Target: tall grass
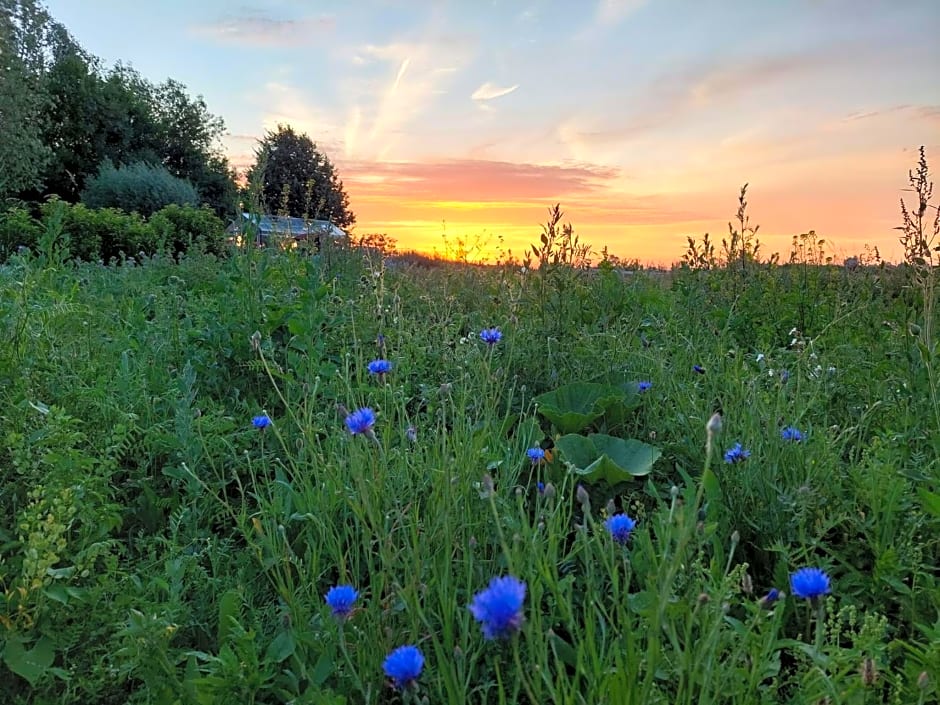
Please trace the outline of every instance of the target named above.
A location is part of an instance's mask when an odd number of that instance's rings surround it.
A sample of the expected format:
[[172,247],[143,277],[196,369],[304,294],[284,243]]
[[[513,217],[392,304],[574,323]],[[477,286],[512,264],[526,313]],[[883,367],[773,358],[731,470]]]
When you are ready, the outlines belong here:
[[[0,452],[0,637],[5,703],[115,703],[926,703],[936,699],[940,661],[939,576],[940,468],[931,423],[935,402],[922,354],[908,331],[913,313],[905,272],[885,266],[848,270],[816,263],[809,269],[758,261],[742,195],[733,265],[661,273],[558,265],[537,269],[401,265],[341,247],[310,257],[269,251],[145,259],[115,267],[64,262],[50,232],[37,253],[14,256],[0,274],[0,374],[4,443]],[[642,441],[663,451],[650,473],[608,482],[588,479],[555,444],[562,434],[533,399],[562,385],[600,380],[651,383],[621,417],[596,417],[584,431]],[[487,639],[469,606],[496,576],[515,576],[527,586],[521,612],[503,638]],[[420,675],[398,690],[382,670],[386,656],[401,645],[415,645],[425,657]],[[829,595],[792,595],[791,575],[802,566],[822,569],[832,581]],[[359,591],[352,613],[335,617],[324,597],[337,584]],[[351,434],[345,418],[365,406],[377,416],[371,432]],[[622,544],[608,529],[609,517],[626,513],[637,525]],[[724,457],[737,442],[751,454],[737,463]],[[558,213],[552,232],[575,246]],[[389,360],[390,372],[371,375],[369,362]],[[490,345],[479,334],[493,326],[503,335]],[[806,315],[807,295],[827,315]],[[549,451],[541,462],[526,453],[535,446]],[[783,438],[785,426],[800,430],[800,441]]]

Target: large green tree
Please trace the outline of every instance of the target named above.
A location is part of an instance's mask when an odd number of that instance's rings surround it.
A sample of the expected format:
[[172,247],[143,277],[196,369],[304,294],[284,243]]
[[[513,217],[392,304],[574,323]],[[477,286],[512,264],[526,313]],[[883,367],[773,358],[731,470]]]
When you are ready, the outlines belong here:
[[37,186],[41,181],[41,175],[50,157],[50,150],[42,138],[42,129],[45,119],[44,110],[49,102],[42,85],[42,77],[48,57],[56,42],[68,37],[63,28],[55,24],[39,4],[28,0],[0,0],[0,125],[4,126],[0,140],[0,203],[23,190]]
[[44,137],[55,153],[46,173],[46,195],[54,194],[70,201],[76,200],[87,180],[95,175],[102,164],[126,165],[143,162],[166,168],[173,176],[189,181],[197,188],[200,202],[209,205],[221,216],[233,214],[237,196],[234,174],[222,152],[221,143],[224,127],[222,119],[211,114],[202,98],[190,98],[182,84],[172,80],[155,86],[129,67],[119,64],[107,72],[101,71],[95,60],[76,52],[59,58],[49,70],[45,83],[51,99],[50,118]]
[[50,99],[43,139],[52,151],[52,158],[44,173],[44,187],[38,197],[55,195],[71,203],[77,200],[87,180],[96,174],[102,163],[124,164],[141,161],[160,163],[158,127],[149,102],[149,87],[132,70],[119,65],[106,75],[100,71],[95,60],[78,51],[61,55],[50,68],[45,79],[45,87]]
[[269,213],[281,213],[292,216],[328,220],[343,228],[348,228],[355,223],[355,216],[349,205],[349,200],[332,162],[306,134],[298,134],[290,126],[278,125],[277,130],[267,132],[256,150],[256,161],[248,173],[249,184],[257,188],[262,207]]
[[221,139],[225,132],[224,121],[211,113],[202,97],[191,98],[183,84],[171,79],[153,88],[151,105],[158,129],[158,151],[162,157],[161,164],[175,176],[190,181],[196,188],[203,203],[210,205],[220,215],[231,215],[238,196],[234,173],[222,151]]
[[54,195],[71,202],[77,201],[86,183],[106,162],[118,166],[143,162],[167,169],[174,176],[191,182],[198,190],[199,200],[223,216],[233,215],[238,197],[234,174],[222,150],[223,120],[210,113],[202,97],[191,98],[183,85],[171,79],[156,86],[122,63],[104,70],[99,59],[82,50],[61,24],[56,23],[37,0],[0,0],[0,123],[4,127],[0,147],[0,199],[14,195],[23,200],[37,201]]

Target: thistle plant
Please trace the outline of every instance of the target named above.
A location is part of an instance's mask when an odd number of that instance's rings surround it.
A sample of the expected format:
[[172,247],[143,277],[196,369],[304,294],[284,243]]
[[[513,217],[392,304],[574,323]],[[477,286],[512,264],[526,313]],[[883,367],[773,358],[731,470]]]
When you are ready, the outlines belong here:
[[928,376],[932,406],[936,430],[940,434],[940,388],[936,366],[938,354],[935,330],[937,323],[936,311],[938,294],[937,279],[940,266],[940,208],[930,202],[933,195],[933,187],[926,158],[925,148],[921,145],[917,168],[909,172],[909,191],[914,193],[916,202],[913,208],[909,208],[902,197],[900,201],[902,224],[896,228],[901,234],[899,239],[904,251],[904,261],[907,267],[910,285],[920,294],[921,314],[919,323],[911,322],[908,328],[916,339],[917,349]]

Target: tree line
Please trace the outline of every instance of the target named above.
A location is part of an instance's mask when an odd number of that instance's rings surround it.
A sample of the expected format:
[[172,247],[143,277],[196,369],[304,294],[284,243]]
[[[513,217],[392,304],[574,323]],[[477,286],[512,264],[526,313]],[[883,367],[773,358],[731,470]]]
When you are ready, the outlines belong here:
[[172,79],[154,83],[123,62],[109,67],[87,51],[37,0],[0,0],[0,209],[45,202],[54,196],[69,203],[81,202],[90,207],[116,207],[148,216],[169,204],[208,207],[223,219],[230,219],[243,206],[294,216],[327,218],[341,227],[350,227],[356,220],[334,166],[309,138],[282,124],[259,140],[255,160],[242,187],[223,150],[224,120],[210,111],[202,96],[192,97],[184,84]]

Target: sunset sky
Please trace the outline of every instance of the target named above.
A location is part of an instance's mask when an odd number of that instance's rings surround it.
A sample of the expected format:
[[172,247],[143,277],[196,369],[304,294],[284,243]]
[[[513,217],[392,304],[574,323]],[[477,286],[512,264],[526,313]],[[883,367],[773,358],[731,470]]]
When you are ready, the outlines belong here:
[[50,0],[45,4],[85,48],[108,63],[124,60],[151,80],[178,79],[227,122],[226,150],[236,167],[248,166],[257,139],[281,122],[307,133],[335,161],[357,216],[356,234],[383,232],[397,239],[400,248],[442,253],[459,238],[481,244],[487,257],[508,249],[518,256],[537,239],[549,206],[559,201],[582,240],[625,258],[663,265],[681,258],[688,235],[725,236],[741,185],[749,181],[750,212],[766,251],[788,256],[792,236],[813,229],[830,243],[837,260],[860,252],[867,242],[897,260],[898,201],[922,143],[936,168],[940,165],[940,0],[610,0],[559,1],[462,0],[271,1],[175,0],[129,3],[124,0]]

